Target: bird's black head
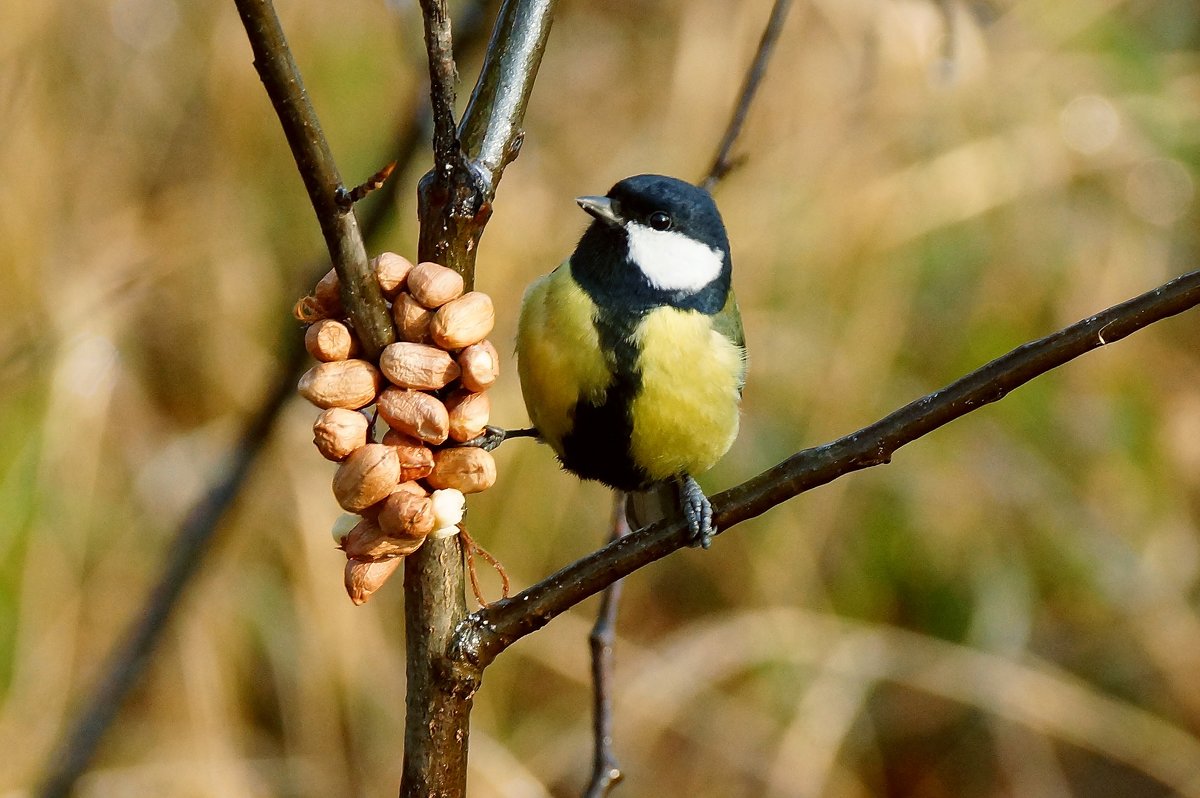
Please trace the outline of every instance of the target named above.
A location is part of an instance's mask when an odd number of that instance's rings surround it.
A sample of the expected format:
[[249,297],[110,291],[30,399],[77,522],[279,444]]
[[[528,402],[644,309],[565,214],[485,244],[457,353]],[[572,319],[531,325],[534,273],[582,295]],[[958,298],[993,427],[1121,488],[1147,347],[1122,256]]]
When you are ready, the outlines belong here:
[[703,189],[672,177],[646,174],[627,178],[614,185],[604,197],[579,197],[577,203],[596,219],[584,234],[572,258],[572,274],[599,305],[639,311],[667,304],[713,314],[724,306],[730,285],[731,265],[730,250],[725,228],[711,195]]

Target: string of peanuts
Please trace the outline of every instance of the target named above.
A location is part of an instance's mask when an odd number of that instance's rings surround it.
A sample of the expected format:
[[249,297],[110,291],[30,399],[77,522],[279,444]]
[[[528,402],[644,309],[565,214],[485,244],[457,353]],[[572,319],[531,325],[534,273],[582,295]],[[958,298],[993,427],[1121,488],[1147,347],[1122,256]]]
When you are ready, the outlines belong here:
[[[334,525],[333,536],[346,555],[345,587],[356,606],[365,602],[427,538],[458,535],[467,494],[486,490],[497,480],[493,455],[480,447],[446,445],[467,442],[484,433],[491,412],[488,391],[499,375],[499,355],[487,337],[494,327],[494,307],[489,295],[475,291],[464,293],[463,277],[449,268],[425,261],[416,265],[396,253],[384,253],[372,260],[373,271],[393,314],[398,341],[384,348],[377,365],[358,356],[360,348],[341,302],[338,278],[332,269],[295,308],[296,317],[309,325],[304,338],[307,351],[319,361],[299,379],[298,392],[322,410],[313,426],[315,446],[324,458],[340,463],[333,480],[333,495],[347,513]],[[388,427],[380,442],[374,442],[370,406]]]

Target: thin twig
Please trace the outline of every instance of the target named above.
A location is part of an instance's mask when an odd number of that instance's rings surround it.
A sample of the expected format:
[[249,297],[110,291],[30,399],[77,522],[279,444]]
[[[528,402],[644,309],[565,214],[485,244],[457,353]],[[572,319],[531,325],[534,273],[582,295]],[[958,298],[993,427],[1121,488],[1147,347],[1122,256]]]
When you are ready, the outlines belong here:
[[[614,753],[613,697],[615,673],[615,634],[622,583],[620,579],[607,587],[603,592],[596,622],[589,637],[593,691],[593,720],[594,750],[592,775],[583,798],[605,798],[623,777]],[[610,541],[618,540],[630,533],[626,512],[626,495],[617,491],[614,495],[614,503]]]
[[739,98],[713,161],[706,175],[700,182],[700,186],[710,191],[725,175],[739,164],[740,160],[731,160],[732,149],[741,131],[778,39],[792,0],[776,0],[762,35],[754,58],[743,83]]
[[[1019,386],[1098,347],[1118,341],[1143,327],[1200,305],[1200,271],[1194,271],[1046,337],[1021,346],[942,389],[902,407],[876,423],[823,446],[806,449],[744,483],[712,498],[715,527],[724,531],[787,500],[851,472],[889,462],[895,450],[968,413],[1001,398]],[[449,653],[454,660],[479,672],[510,644],[619,579],[687,545],[687,531],[683,522],[658,523],[625,537],[564,568],[508,600],[498,602],[473,614],[460,630]]]
[[235,0],[254,54],[254,64],[278,116],[322,230],[331,260],[340,280],[342,297],[368,359],[376,359],[383,347],[396,340],[391,316],[369,264],[364,242],[353,210],[341,207],[337,197],[345,190],[318,118],[309,100],[271,0]]
[[[432,112],[424,94],[418,90],[402,106],[408,115],[396,125],[396,131],[389,151],[398,164],[401,171],[414,160],[432,127]],[[490,29],[487,24],[499,0],[476,0],[463,8],[459,14],[456,26],[456,39],[459,52],[475,54],[486,41],[485,35]],[[383,228],[387,217],[394,211],[400,189],[405,182],[397,179],[389,181],[365,203],[355,210],[361,213],[361,223],[365,237],[370,244]]]
[[336,191],[336,198],[340,208],[348,209],[385,185],[397,165],[394,160],[379,170],[361,184],[347,191],[343,188]]
[[419,187],[421,229],[418,253],[421,258],[444,264],[462,274],[468,286],[473,284],[477,245],[491,213],[493,199],[505,168],[518,155],[524,135],[521,127],[551,25],[556,0],[505,0],[498,13],[482,68],[459,127],[460,145],[466,160],[448,172],[438,168],[426,175]]

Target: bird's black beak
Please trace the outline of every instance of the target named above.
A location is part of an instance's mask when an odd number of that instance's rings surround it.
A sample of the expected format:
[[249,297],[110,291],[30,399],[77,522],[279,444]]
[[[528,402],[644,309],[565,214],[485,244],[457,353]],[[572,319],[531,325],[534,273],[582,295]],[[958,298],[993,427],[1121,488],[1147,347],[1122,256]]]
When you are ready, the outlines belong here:
[[603,196],[582,196],[576,198],[577,204],[586,212],[600,221],[619,226],[625,221],[620,214],[617,205],[611,198]]

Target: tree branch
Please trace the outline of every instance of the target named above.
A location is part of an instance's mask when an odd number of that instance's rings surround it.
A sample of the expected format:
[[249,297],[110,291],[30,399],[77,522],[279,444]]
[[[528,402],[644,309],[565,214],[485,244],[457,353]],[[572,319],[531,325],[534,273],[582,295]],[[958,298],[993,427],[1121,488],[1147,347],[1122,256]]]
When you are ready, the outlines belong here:
[[430,76],[430,97],[434,124],[433,147],[436,169],[448,169],[462,158],[454,117],[454,107],[456,99],[456,83],[458,76],[453,54],[451,26],[446,0],[421,0]]
[[762,35],[754,58],[743,83],[739,98],[713,161],[706,175],[698,185],[709,191],[738,164],[739,160],[731,160],[732,149],[740,133],[758,88],[765,73],[791,4],[791,0],[776,0]]
[[343,301],[361,341],[365,356],[374,361],[385,346],[395,340],[391,317],[382,294],[369,265],[365,247],[353,209],[341,207],[337,200],[342,181],[314,109],[309,100],[271,0],[235,0],[254,54],[254,64],[278,116],[322,230],[331,259],[340,281]]
[[[486,135],[461,142],[453,134],[453,54],[444,0],[422,0],[432,83],[435,168],[421,179],[418,191],[420,226],[418,258],[442,263],[462,274],[468,290],[473,287],[477,245],[491,214],[491,203],[504,168],[520,148],[521,124],[549,29],[554,0],[506,0],[500,9],[464,126],[467,131],[483,130]],[[404,762],[401,795],[410,798],[434,795],[458,796],[465,795],[469,723],[472,697],[478,686],[479,672],[445,657],[466,613],[461,542],[454,537],[428,541],[405,561],[405,606],[407,637],[407,707]],[[489,160],[492,146],[503,154],[494,163]]]
[[[470,716],[475,683],[455,680],[444,656],[450,637],[466,613],[463,554],[459,538],[429,539],[417,552],[405,558],[406,700],[404,753],[400,795],[407,798],[432,795],[465,796]],[[461,149],[453,117],[456,71],[446,0],[421,0],[431,84],[434,168],[422,180],[418,190],[420,224],[418,254],[420,260],[439,262],[462,270],[453,233],[466,228],[468,242],[478,240],[467,225],[459,225],[453,213],[430,214],[431,197],[448,204],[456,193],[472,197],[473,190]],[[473,286],[473,270],[463,278],[469,291]],[[460,182],[465,190],[455,191]]]
[[473,284],[477,245],[491,214],[495,192],[507,165],[518,156],[523,137],[521,126],[551,25],[556,0],[505,0],[498,14],[481,71],[460,126],[460,144],[463,157],[456,168],[445,170],[443,161],[422,179],[418,192],[422,222],[419,249],[420,257],[441,263],[461,273],[469,286]]
[[[851,472],[887,463],[897,449],[968,413],[1000,399],[1019,386],[1087,352],[1119,340],[1144,327],[1200,304],[1200,271],[1194,271],[1046,337],[1021,346],[946,387],[902,407],[876,423],[827,444],[802,451],[748,481],[712,498],[715,525],[722,532],[795,496]],[[546,624],[549,620],[624,577],[688,544],[686,525],[678,522],[652,524],[567,566],[524,591],[471,614],[452,642],[450,658],[479,671],[515,641]]]
[[489,201],[493,198],[505,168],[518,154],[524,135],[522,123],[550,29],[557,0],[508,0],[501,8],[483,66],[462,121],[461,134],[465,148],[476,160],[486,176]]
[[207,550],[223,516],[236,496],[269,438],[282,405],[295,395],[295,379],[307,357],[302,344],[292,345],[279,369],[281,377],[277,379],[257,412],[248,420],[237,445],[228,453],[218,471],[221,475],[188,513],[171,544],[159,577],[139,612],[111,654],[108,666],[61,738],[46,766],[45,776],[36,794],[42,798],[65,798],[88,765],[104,733],[112,723],[125,698],[143,672],[153,650],[173,610]]

